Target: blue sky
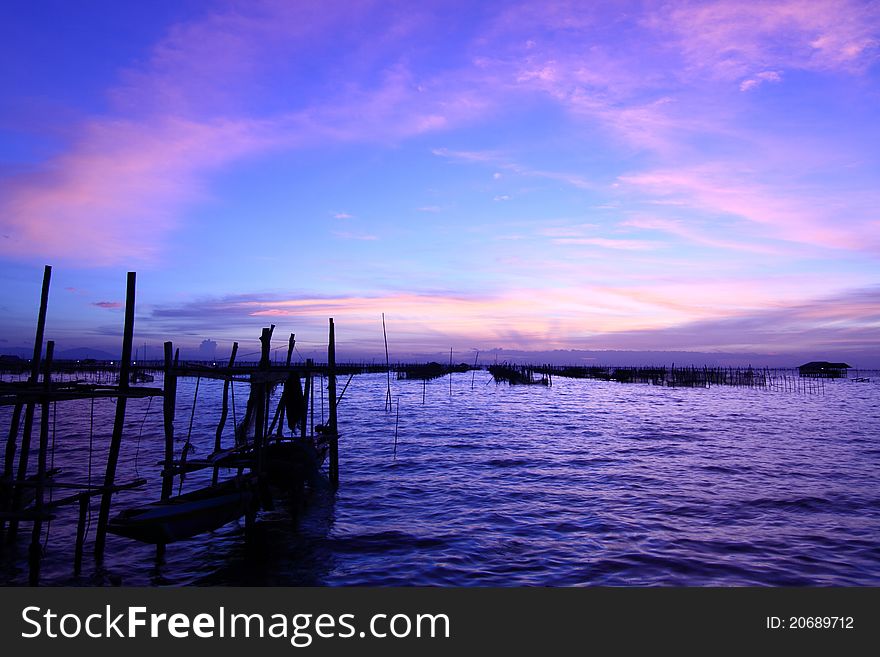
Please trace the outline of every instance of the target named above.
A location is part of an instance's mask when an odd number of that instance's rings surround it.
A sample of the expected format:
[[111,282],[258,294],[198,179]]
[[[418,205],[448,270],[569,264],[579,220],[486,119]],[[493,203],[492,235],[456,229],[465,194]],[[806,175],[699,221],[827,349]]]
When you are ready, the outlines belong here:
[[394,346],[408,353],[434,353],[448,348],[688,350],[778,354],[798,352],[870,360],[877,351],[880,322],[878,181],[880,6],[869,2],[514,2],[225,2],[4,2],[0,17],[0,273],[4,281],[1,349],[24,347],[32,337],[42,264],[55,265],[48,332],[62,346],[112,347],[119,339],[125,270],[138,270],[137,341],[194,344],[211,337],[224,348],[234,339],[254,338],[269,321],[311,345],[324,341],[327,316],[336,317],[341,343],[351,354],[380,350],[383,311]]

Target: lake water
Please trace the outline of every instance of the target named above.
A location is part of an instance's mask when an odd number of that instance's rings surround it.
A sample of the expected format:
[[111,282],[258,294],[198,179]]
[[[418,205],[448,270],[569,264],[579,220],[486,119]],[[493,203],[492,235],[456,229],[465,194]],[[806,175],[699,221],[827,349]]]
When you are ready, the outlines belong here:
[[[392,391],[401,413],[385,413],[385,375],[354,376],[340,407],[340,490],[316,492],[295,524],[284,506],[260,514],[253,539],[245,542],[243,521],[168,547],[163,563],[156,563],[154,547],[110,535],[104,569],[96,572],[90,557],[98,509],[93,508],[83,577],[72,577],[76,506],[64,507],[51,525],[43,565],[44,584],[207,585],[423,585],[438,586],[741,585],[880,585],[880,382],[827,381],[822,396],[743,388],[690,389],[553,377],[553,387],[496,385],[483,371],[453,375],[450,395],[449,377],[428,382],[392,380]],[[54,465],[64,468],[58,479],[83,481],[88,477],[90,416],[94,413],[92,477],[100,483],[115,405],[111,400],[59,403],[55,419]],[[117,482],[143,475],[151,481],[147,487],[115,496],[114,509],[158,498],[163,441],[161,399],[131,401]],[[191,434],[197,458],[210,453],[219,412],[221,382],[202,380]],[[0,554],[0,582],[26,584],[29,525],[23,524],[18,547]],[[176,429],[178,454],[187,436],[195,380],[179,382]],[[183,491],[201,486],[210,471],[188,475]],[[244,384],[235,386],[239,418],[248,392]],[[10,412],[0,408],[0,424],[5,439]]]

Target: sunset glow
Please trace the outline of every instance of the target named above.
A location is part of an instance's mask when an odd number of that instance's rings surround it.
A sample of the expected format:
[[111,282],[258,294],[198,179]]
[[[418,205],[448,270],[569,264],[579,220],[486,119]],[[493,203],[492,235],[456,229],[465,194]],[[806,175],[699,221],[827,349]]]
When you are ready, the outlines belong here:
[[411,354],[475,350],[609,349],[801,354],[876,366],[880,332],[880,4],[860,1],[550,2],[216,2],[204,1],[146,3],[5,3],[0,12],[0,272],[4,281],[2,351],[26,348],[32,338],[43,263],[55,265],[47,333],[63,349],[85,346],[118,351],[125,270],[138,270],[137,343],[174,339],[191,348],[210,338],[226,350],[233,339],[255,338],[270,321],[307,344],[326,341],[326,317],[335,317],[344,356],[380,352],[384,312],[392,345]]

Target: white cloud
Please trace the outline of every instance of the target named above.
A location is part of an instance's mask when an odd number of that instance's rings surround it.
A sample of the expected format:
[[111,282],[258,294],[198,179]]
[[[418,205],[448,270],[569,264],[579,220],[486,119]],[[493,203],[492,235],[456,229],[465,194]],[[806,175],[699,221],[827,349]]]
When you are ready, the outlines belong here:
[[765,82],[777,83],[782,81],[782,77],[777,71],[763,71],[751,78],[745,80],[739,85],[740,91],[744,92],[756,88]]

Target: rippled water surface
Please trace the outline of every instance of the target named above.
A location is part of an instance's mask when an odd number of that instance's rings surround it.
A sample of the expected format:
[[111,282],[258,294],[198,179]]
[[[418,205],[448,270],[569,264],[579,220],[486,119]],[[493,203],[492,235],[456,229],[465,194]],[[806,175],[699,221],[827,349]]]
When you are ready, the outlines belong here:
[[[284,504],[261,514],[254,538],[247,544],[240,523],[168,547],[164,563],[156,563],[155,548],[110,535],[105,568],[96,572],[89,559],[82,579],[71,576],[76,506],[65,507],[49,529],[43,581],[56,584],[339,585],[880,585],[880,384],[830,380],[821,396],[738,388],[691,389],[555,378],[552,387],[495,385],[486,372],[455,374],[450,395],[449,378],[429,382],[391,381],[400,414],[384,412],[385,375],[354,377],[340,407],[340,489],[336,495],[318,490],[294,524]],[[66,482],[88,478],[90,414],[94,412],[92,477],[102,477],[114,403],[67,402],[57,407],[54,460]],[[130,402],[118,480],[147,476],[148,488],[121,493],[113,500],[116,509],[158,496],[162,450],[161,400]],[[191,434],[198,458],[211,452],[222,383],[202,380]],[[7,583],[25,583],[28,526],[24,525],[17,549],[0,557],[0,578]],[[195,380],[180,380],[176,426],[178,453],[187,437]],[[188,475],[183,491],[201,486],[209,472]],[[243,408],[247,389],[236,385],[238,412]],[[98,513],[95,507],[86,550],[90,550]],[[9,424],[8,407],[0,415],[4,436]]]

